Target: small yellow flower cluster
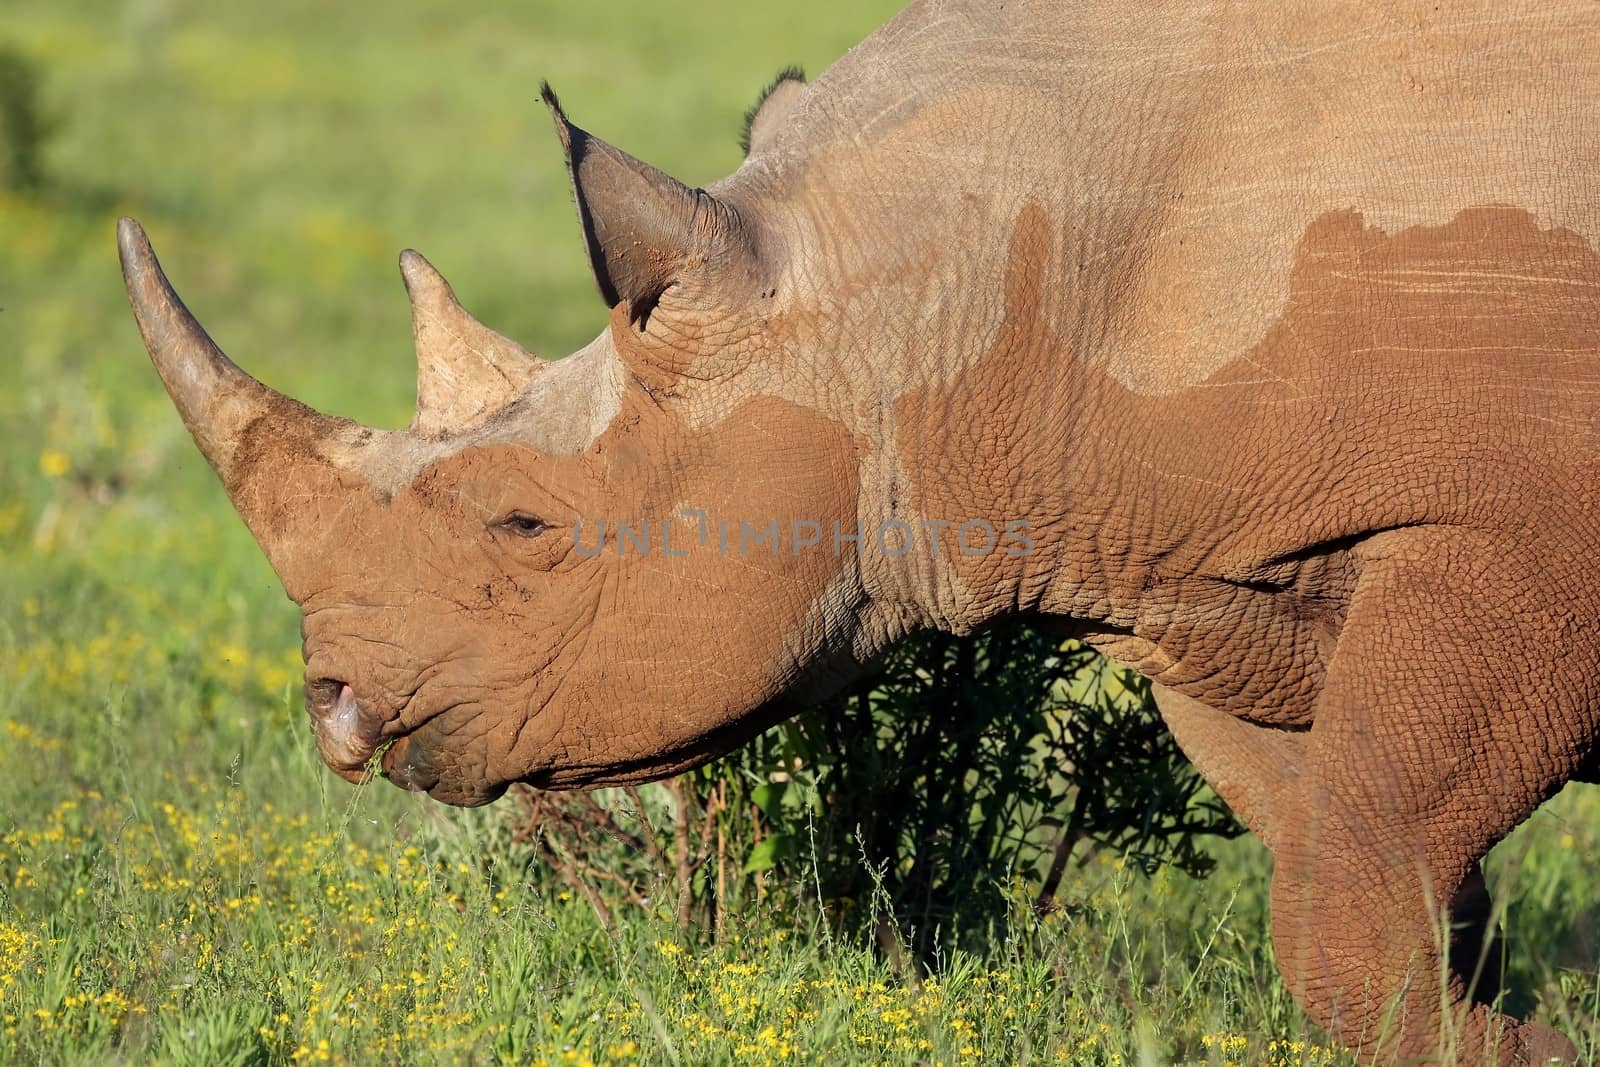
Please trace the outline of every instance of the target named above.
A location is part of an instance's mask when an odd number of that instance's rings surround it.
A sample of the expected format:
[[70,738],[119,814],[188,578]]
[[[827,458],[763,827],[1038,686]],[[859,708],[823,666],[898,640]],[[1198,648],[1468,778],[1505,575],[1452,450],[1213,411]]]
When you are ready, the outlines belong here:
[[18,975],[31,960],[39,945],[39,937],[11,924],[0,923],[0,1007],[5,1005],[8,990],[16,983]]
[[1335,1063],[1339,1053],[1331,1047],[1293,1039],[1274,1039],[1256,1044],[1258,1051],[1251,1055],[1252,1040],[1246,1035],[1225,1032],[1218,1034],[1204,1034],[1200,1039],[1203,1047],[1221,1057],[1222,1067],[1242,1067],[1246,1064],[1256,1064],[1262,1067],[1321,1067]]
[[4,727],[11,744],[27,747],[40,752],[55,752],[61,750],[64,743],[60,738],[49,736],[41,733],[26,723],[6,719]]
[[53,699],[80,698],[102,692],[110,685],[125,686],[138,677],[160,669],[163,665],[161,649],[146,640],[143,634],[111,619],[103,632],[86,640],[74,640],[46,634],[16,649],[4,667],[5,677],[14,684],[30,680],[51,692]]
[[41,474],[51,478],[58,478],[63,477],[71,471],[72,465],[70,457],[67,453],[54,449],[47,449],[40,454],[39,461],[39,469]]
[[[29,681],[49,693],[53,701],[97,696],[111,686],[127,686],[170,670],[167,647],[114,616],[106,621],[103,632],[84,639],[74,639],[43,631],[36,618],[37,603],[25,604],[30,641],[20,644],[0,664],[0,678],[14,685]],[[211,637],[193,649],[200,680],[218,692],[208,712],[216,713],[224,702],[237,701],[242,696],[277,698],[299,678],[302,668],[299,649],[289,648],[270,654],[254,653],[237,643]]]
[[698,955],[673,941],[656,941],[656,954],[676,967],[687,984],[687,994],[665,1011],[664,1023],[685,1042],[692,1058],[766,1063],[809,1059],[814,1051],[807,1037],[820,1027],[837,1028],[857,1051],[873,1058],[974,1063],[987,1059],[979,1016],[1010,1026],[1014,1019],[1044,1010],[1039,996],[1023,997],[1014,992],[1012,974],[996,968],[969,976],[955,987],[935,976],[919,982],[859,981],[827,973],[776,979],[774,959],[757,962],[787,935],[779,931],[748,947],[736,935],[727,946]]
[[233,693],[248,692],[253,689],[267,696],[276,696],[299,677],[301,668],[300,652],[294,649],[274,655],[254,654],[247,648],[235,642],[213,639],[207,642],[205,660],[224,687]]
[[[377,851],[268,804],[247,810],[239,794],[196,776],[170,777],[169,789],[184,802],[159,802],[140,820],[93,790],[60,802],[43,819],[0,836],[0,879],[23,904],[79,899],[116,927],[139,931],[140,953],[128,960],[101,939],[60,945],[15,924],[0,925],[0,1000],[8,1010],[5,1033],[59,1044],[59,1033],[108,1033],[145,1009],[113,982],[151,967],[178,980],[161,982],[160,1015],[181,1016],[191,1010],[189,990],[230,990],[246,961],[272,988],[269,999],[283,1007],[252,1027],[276,1058],[315,1062],[407,1061],[418,1057],[470,1057],[486,1035],[479,1012],[490,978],[482,953],[493,947],[459,917],[472,867],[458,863],[445,867],[413,845]],[[96,900],[93,887],[71,882],[83,868],[76,859],[111,849],[117,854],[123,889],[117,900]],[[60,994],[57,976],[74,960],[81,960]],[[343,977],[333,978],[327,967],[337,960]]]
[[1334,1047],[1298,1039],[1273,1039],[1267,1043],[1264,1067],[1322,1067],[1341,1061],[1343,1054]]
[[1247,1049],[1249,1045],[1249,1040],[1247,1036],[1238,1034],[1225,1033],[1216,1035],[1208,1034],[1202,1036],[1201,1041],[1202,1045],[1209,1049],[1214,1049],[1225,1054],[1241,1052]]
[[1059,1028],[1063,1032],[1074,1036],[1058,1045],[1054,1058],[1057,1063],[1077,1065],[1101,1063],[1119,1067],[1123,1062],[1121,1054],[1108,1046],[1116,1035],[1106,1022],[1094,1019],[1082,1004],[1075,1004],[1072,1010]]
[[38,1008],[32,1013],[37,1029],[46,1032],[62,1029],[69,1029],[81,1032],[91,1032],[98,1029],[113,1030],[120,1026],[124,1018],[130,1013],[144,1013],[146,1009],[114,988],[97,994],[80,993],[64,995],[58,1009]]

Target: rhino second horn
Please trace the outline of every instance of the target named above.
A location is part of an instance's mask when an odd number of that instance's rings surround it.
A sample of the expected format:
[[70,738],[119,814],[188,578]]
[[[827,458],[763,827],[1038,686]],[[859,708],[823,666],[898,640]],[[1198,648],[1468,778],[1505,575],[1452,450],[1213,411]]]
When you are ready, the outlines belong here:
[[249,490],[237,459],[238,447],[252,426],[262,421],[305,442],[327,439],[353,423],[325,416],[271,389],[244,372],[223,353],[181,301],[165,275],[140,224],[125,216],[118,224],[118,245],[125,285],[147,351],[190,434],[223,483],[235,505],[250,523]]
[[482,324],[461,306],[447,281],[421,254],[408,249],[400,256],[400,267],[412,305],[413,333],[418,363],[418,400],[412,430],[421,435],[438,437],[479,426],[522,394],[543,366],[542,361],[513,341]]

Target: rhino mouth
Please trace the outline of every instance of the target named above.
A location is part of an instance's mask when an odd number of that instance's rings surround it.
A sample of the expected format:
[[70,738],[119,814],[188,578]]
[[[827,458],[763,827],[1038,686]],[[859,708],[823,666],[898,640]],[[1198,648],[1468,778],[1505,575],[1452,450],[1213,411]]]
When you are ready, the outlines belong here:
[[389,780],[409,791],[431,793],[439,783],[439,775],[426,749],[414,743],[409,735],[402,735],[393,740],[383,754],[380,763],[380,772]]

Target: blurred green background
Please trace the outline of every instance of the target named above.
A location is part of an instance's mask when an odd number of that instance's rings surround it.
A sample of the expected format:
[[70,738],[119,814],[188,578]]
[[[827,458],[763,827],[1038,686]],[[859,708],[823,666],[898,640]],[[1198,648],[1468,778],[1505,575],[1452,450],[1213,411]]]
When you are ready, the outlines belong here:
[[[0,1062],[864,1062],[1344,1062],[1316,1044],[1276,977],[1266,945],[1266,856],[1249,840],[1227,846],[1212,880],[1136,879],[1115,863],[1069,875],[1062,910],[985,959],[959,960],[933,985],[904,981],[879,957],[756,907],[716,946],[680,946],[670,914],[644,910],[617,930],[525,870],[504,810],[453,812],[382,785],[354,791],[321,768],[300,708],[297,615],[186,435],[143,352],[122,292],[113,237],[119,214],[142,220],[179,292],[221,345],[253,375],[317,407],[384,427],[408,423],[415,389],[408,310],[394,261],[403,246],[424,251],[481,319],[546,356],[570,352],[602,328],[606,314],[589,280],[558,147],[537,88],[549,78],[576,122],[696,185],[735,168],[742,114],[779,67],[796,62],[815,74],[899,6],[891,2],[702,3],[238,3],[0,0],[0,54],[37,89],[38,180],[0,186]],[[1594,797],[1570,791],[1497,854],[1491,877],[1515,888],[1513,971],[1529,991],[1522,1004],[1576,1031],[1594,1031],[1596,941],[1586,906],[1600,880]]]

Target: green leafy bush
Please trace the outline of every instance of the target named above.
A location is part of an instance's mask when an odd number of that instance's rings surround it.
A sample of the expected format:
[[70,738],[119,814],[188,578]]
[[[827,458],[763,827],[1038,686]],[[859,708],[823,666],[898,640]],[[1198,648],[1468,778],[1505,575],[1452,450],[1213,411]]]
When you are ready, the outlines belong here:
[[528,822],[523,832],[552,872],[605,908],[607,898],[647,902],[664,889],[675,893],[679,923],[718,928],[723,908],[753,896],[815,897],[836,929],[872,937],[887,954],[930,963],[942,948],[973,947],[1002,935],[1023,888],[1041,912],[1061,905],[1054,897],[1064,868],[1106,849],[1131,858],[1147,871],[1168,863],[1198,875],[1211,863],[1197,843],[1205,835],[1236,835],[1241,828],[1185,761],[1154,709],[1146,684],[1085,648],[1027,626],[1012,626],[967,639],[929,632],[904,642],[874,674],[823,706],[775,729],[737,753],[656,789],[563,796],[526,791]]

